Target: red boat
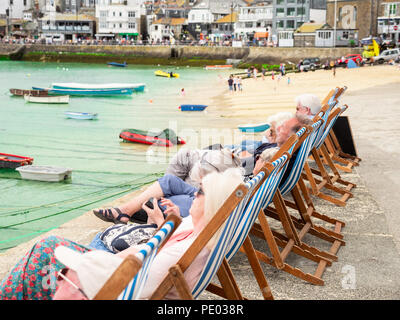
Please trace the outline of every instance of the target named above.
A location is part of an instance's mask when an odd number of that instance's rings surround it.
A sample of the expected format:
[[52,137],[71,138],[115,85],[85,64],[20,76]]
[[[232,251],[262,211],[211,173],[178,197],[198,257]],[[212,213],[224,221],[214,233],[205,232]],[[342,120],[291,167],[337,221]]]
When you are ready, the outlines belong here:
[[154,133],[142,130],[134,129],[125,129],[120,133],[119,137],[125,141],[130,142],[140,143],[150,145],[154,145],[167,147],[171,147],[176,144],[186,144],[180,137],[177,137],[173,131],[169,129],[166,129],[158,133]]
[[14,169],[21,166],[28,165],[32,164],[34,159],[33,158],[15,155],[10,154],[0,153],[0,168],[9,168]]

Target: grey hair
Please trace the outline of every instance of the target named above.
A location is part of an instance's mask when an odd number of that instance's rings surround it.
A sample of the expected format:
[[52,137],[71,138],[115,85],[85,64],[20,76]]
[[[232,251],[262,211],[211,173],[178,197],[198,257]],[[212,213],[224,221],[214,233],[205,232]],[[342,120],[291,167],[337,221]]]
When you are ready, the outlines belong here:
[[200,182],[202,178],[209,174],[213,172],[223,172],[230,168],[241,168],[241,161],[239,157],[227,149],[223,149],[219,150],[210,150],[204,153],[200,158],[193,166],[190,172],[190,179],[196,182]]
[[296,105],[300,105],[303,107],[307,107],[309,108],[312,115],[316,114],[320,111],[321,107],[321,102],[318,96],[311,94],[305,93],[307,94],[303,94],[296,97],[295,100]]
[[267,122],[271,125],[275,126],[275,128],[276,128],[283,124],[285,121],[290,119],[293,118],[294,114],[290,112],[279,112],[267,118]]

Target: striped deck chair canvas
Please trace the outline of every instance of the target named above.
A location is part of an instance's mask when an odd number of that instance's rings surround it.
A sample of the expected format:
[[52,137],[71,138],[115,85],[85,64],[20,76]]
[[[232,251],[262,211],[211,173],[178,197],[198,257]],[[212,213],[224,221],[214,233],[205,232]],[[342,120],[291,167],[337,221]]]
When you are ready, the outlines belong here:
[[[312,246],[306,244],[301,240],[309,230],[311,225],[308,224],[306,228],[302,228],[300,232],[297,231],[294,222],[287,209],[283,198],[278,188],[273,196],[273,202],[275,210],[273,218],[281,222],[283,228],[283,232],[272,230],[269,226],[268,222],[264,213],[268,213],[267,207],[263,206],[264,212],[258,216],[259,222],[254,224],[251,233],[262,239],[266,240],[272,256],[268,256],[265,252],[257,252],[257,256],[259,260],[285,271],[311,283],[319,285],[323,285],[321,266],[331,266],[334,255],[322,251]],[[285,261],[287,257],[291,252],[317,263],[318,266],[314,274],[306,273],[290,265]],[[307,139],[311,132],[307,129],[307,133],[301,144],[296,144],[295,148],[289,148],[295,151],[302,152],[301,147],[303,144],[305,147],[305,156],[307,156],[307,149],[309,149],[309,144],[313,137]],[[304,136],[305,126],[295,135]],[[284,248],[280,251],[277,247]]]
[[[300,193],[300,189],[304,192],[303,188],[299,187],[299,182],[302,170],[307,159],[314,139],[322,123],[322,118],[312,125],[311,134],[306,138],[298,149],[294,163],[285,181],[282,182],[279,189],[283,197],[290,193],[292,195],[294,202],[285,199],[285,205],[298,211],[300,215],[300,219],[292,215],[291,218],[296,228],[300,230],[299,234],[303,236],[307,233],[332,243],[332,247],[328,252],[317,250],[311,247],[312,252],[334,261],[338,260],[336,254],[341,245],[345,244],[340,233],[340,231],[344,223],[338,220],[327,217],[316,212],[314,207],[311,203],[308,210]],[[321,226],[318,226],[313,223],[313,216],[327,222],[335,224],[335,230],[329,230]],[[276,209],[269,206],[265,211],[266,215],[275,219],[280,219]],[[325,260],[320,263],[324,264]]]
[[[344,180],[341,178],[340,174],[334,165],[324,142],[332,127],[340,113],[344,111],[347,108],[345,107],[333,109],[328,118],[326,126],[322,135],[313,148],[311,152],[318,169],[311,169],[307,162],[304,167],[305,174],[303,176],[310,184],[310,189],[311,194],[340,206],[345,206],[348,199],[352,196],[351,189],[356,186],[355,184]],[[322,191],[325,188],[340,195],[340,198],[335,197]],[[322,159],[324,159],[333,173],[332,177],[325,167]],[[315,175],[321,177],[321,179],[313,177]],[[337,186],[339,185],[344,187]]]
[[94,300],[109,300],[113,299],[124,300],[136,300],[140,295],[147,278],[149,269],[158,251],[165,243],[176,229],[181,222],[181,218],[174,215],[169,215],[165,221],[155,234],[143,247],[140,251],[133,256],[129,256],[123,261],[121,265],[113,274],[96,296]]
[[[236,284],[232,284],[231,279],[231,271],[225,259],[226,249],[238,222],[237,220],[247,203],[249,190],[244,184],[240,184],[228,198],[209,222],[200,233],[176,265],[170,268],[169,272],[162,282],[155,291],[150,299],[158,300],[163,299],[174,286],[182,299],[192,299],[197,297],[216,273],[225,291],[224,293],[228,299],[240,299],[241,295]],[[215,245],[212,249],[206,265],[203,270],[200,278],[194,288],[190,290],[184,277],[184,273],[213,236],[222,227],[218,235]]]

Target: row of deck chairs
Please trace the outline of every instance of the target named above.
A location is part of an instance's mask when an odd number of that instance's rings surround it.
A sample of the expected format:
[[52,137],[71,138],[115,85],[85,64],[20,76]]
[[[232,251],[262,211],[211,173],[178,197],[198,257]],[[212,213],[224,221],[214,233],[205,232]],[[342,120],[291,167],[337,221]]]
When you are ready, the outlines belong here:
[[[340,99],[347,87],[333,89],[323,101],[321,112],[314,117],[312,126],[304,127],[288,139],[268,164],[251,180],[238,186],[195,240],[175,266],[171,267],[168,274],[153,294],[151,299],[163,299],[173,286],[182,299],[196,299],[206,290],[223,298],[235,300],[245,299],[236,281],[230,266],[231,259],[240,251],[246,255],[262,295],[264,299],[273,300],[273,294],[260,264],[264,263],[315,285],[325,285],[322,276],[326,268],[338,259],[337,254],[341,246],[345,245],[341,231],[346,223],[317,211],[312,201],[312,197],[318,197],[339,206],[345,206],[348,199],[352,197],[351,191],[356,185],[342,179],[339,170],[347,172],[359,164],[361,159],[344,153],[341,149],[332,129],[337,118],[347,109],[347,105],[339,106]],[[128,257],[114,273],[94,299],[137,299],[147,278],[147,272],[157,252],[168,239],[180,223],[180,218],[169,216],[156,234],[137,255]],[[200,277],[193,289],[189,288],[183,274],[221,226],[222,230],[215,245],[210,254]],[[290,252],[316,264],[315,273],[307,273],[287,262],[287,258]],[[316,237],[320,241],[329,243],[330,250],[320,249],[305,241],[305,235]],[[249,234],[263,240],[266,250],[255,249]],[[289,172],[285,173],[290,160],[293,164]],[[272,229],[272,222],[280,226]],[[217,277],[219,284],[212,282]]]

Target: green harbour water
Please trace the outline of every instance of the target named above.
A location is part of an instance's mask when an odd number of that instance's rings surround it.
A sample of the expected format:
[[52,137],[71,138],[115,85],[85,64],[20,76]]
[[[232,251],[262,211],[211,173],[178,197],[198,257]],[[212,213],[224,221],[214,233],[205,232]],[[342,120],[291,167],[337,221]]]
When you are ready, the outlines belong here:
[[[195,91],[204,92],[204,96],[212,93],[207,91],[211,83],[219,81],[227,72],[212,72],[199,68],[188,67],[172,68],[157,66],[129,66],[125,68],[110,67],[104,64],[58,63],[0,61],[0,152],[32,157],[35,165],[49,165],[72,168],[72,180],[56,183],[22,180],[18,171],[0,168],[0,252],[55,228],[68,221],[94,208],[123,196],[155,180],[162,175],[171,156],[176,152],[177,148],[158,150],[154,147],[124,142],[119,138],[120,130],[128,128],[156,131],[170,127],[178,133],[188,128],[195,131],[217,122],[212,112],[190,113],[181,112],[178,108],[181,103],[188,103],[180,94],[182,87],[187,92]],[[9,88],[29,89],[33,86],[48,87],[55,82],[106,83],[146,83],[145,92],[126,97],[71,97],[70,104],[58,105],[26,103],[22,97],[12,97]],[[64,111],[74,111],[98,113],[98,120],[77,120],[65,118]],[[156,77],[153,72],[159,69],[169,70],[180,73],[179,79]],[[189,103],[203,104],[202,100]],[[159,154],[164,155],[160,161]]]

